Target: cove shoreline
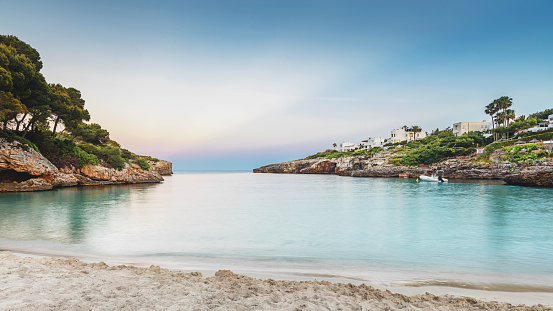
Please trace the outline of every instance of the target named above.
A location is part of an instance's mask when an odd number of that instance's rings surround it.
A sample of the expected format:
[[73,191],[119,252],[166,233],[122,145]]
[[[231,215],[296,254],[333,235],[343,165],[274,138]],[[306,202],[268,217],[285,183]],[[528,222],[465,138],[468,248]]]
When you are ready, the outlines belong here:
[[325,159],[295,160],[267,165],[253,169],[253,173],[303,174],[322,174],[355,177],[400,178],[417,178],[421,175],[428,175],[440,170],[445,178],[455,180],[494,180],[503,181],[508,185],[536,187],[553,187],[553,162],[545,162],[535,165],[508,163],[493,163],[471,162],[471,158],[462,158],[452,159],[432,165],[417,167],[396,166],[388,163],[389,158],[378,162],[371,158],[351,157],[342,157],[344,158]]
[[[244,281],[251,287],[252,283],[267,285],[270,292],[283,290],[296,296],[298,283],[303,284],[304,290],[315,288],[321,285],[335,287],[326,293],[329,297],[338,295],[344,307],[352,304],[341,289],[344,286],[354,290],[367,288],[379,299],[361,299],[360,305],[369,303],[371,308],[384,309],[380,304],[384,301],[389,308],[392,303],[392,309],[405,308],[407,303],[414,307],[420,304],[440,310],[450,308],[470,310],[488,309],[495,310],[553,310],[553,292],[484,290],[480,289],[433,285],[421,286],[386,286],[350,278],[330,275],[293,274],[238,270],[233,269],[237,274],[228,270],[204,269],[168,269],[158,262],[129,261],[125,258],[94,256],[75,256],[69,254],[57,255],[5,250],[4,246],[0,251],[0,280],[6,279],[6,264],[15,261],[26,265],[12,265],[8,274],[28,274],[28,269],[39,269],[41,265],[46,266],[38,275],[30,277],[49,282],[59,279],[60,272],[56,270],[61,268],[63,276],[77,274],[80,285],[91,283],[98,285],[98,280],[91,279],[81,280],[82,266],[101,267],[111,277],[104,277],[102,282],[107,280],[120,279],[118,275],[121,270],[137,271],[137,269],[145,269],[150,272],[166,274],[188,274],[198,278],[190,285],[193,289],[199,284],[215,281],[222,274],[229,276],[235,286],[237,282]],[[10,282],[10,290],[15,291],[19,288],[22,292],[16,299],[33,301],[32,296],[25,296],[24,282]],[[253,307],[246,302],[250,296],[239,294],[232,299],[245,307]],[[228,288],[223,288],[215,282],[216,296],[228,294]],[[317,308],[326,305],[327,301],[323,297],[322,301],[303,301],[303,303],[314,303]],[[292,308],[298,297],[274,309]],[[156,282],[171,282],[172,277],[156,277]],[[1,300],[0,306],[9,306],[10,302],[9,296]],[[27,309],[27,305],[12,306],[9,310]],[[73,275],[68,281],[68,288],[75,279]],[[131,277],[140,279],[143,273]],[[222,302],[221,307],[230,306]],[[51,272],[47,267],[55,267]],[[320,292],[320,296],[324,297],[324,292]],[[430,300],[432,305],[425,305]],[[25,267],[30,264],[32,268]]]

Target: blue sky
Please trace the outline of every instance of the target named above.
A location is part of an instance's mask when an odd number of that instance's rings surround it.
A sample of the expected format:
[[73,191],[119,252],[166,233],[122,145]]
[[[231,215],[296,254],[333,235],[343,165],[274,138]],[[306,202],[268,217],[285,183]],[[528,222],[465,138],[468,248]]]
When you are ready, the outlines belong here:
[[391,129],[407,125],[421,125],[425,130],[442,129],[455,122],[488,120],[483,107],[494,99],[504,95],[512,96],[517,114],[526,114],[553,107],[553,1],[195,1],[22,1],[0,0],[0,33],[14,35],[38,49],[44,62],[43,73],[48,81],[74,87],[82,91],[93,122],[101,123],[122,146],[139,153],[173,160],[175,169],[249,169],[265,164],[299,158],[329,148],[335,142],[360,140],[372,136],[388,137]]

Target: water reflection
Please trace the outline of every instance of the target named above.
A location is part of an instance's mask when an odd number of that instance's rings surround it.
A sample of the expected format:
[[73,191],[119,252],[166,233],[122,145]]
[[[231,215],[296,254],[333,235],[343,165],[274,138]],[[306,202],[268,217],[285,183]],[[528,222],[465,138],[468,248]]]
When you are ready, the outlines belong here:
[[88,229],[91,225],[100,225],[107,222],[111,214],[118,208],[125,208],[128,202],[141,199],[148,196],[148,191],[155,189],[156,185],[125,185],[121,186],[74,188],[67,188],[36,193],[6,193],[0,195],[0,237],[15,240],[39,240],[57,242],[68,244],[79,244],[87,237]]

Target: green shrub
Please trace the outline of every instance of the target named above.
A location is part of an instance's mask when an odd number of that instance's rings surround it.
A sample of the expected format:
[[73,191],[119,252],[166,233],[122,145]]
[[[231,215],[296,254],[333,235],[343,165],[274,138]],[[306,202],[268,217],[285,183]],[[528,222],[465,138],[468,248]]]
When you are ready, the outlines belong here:
[[139,156],[142,158],[148,161],[157,162],[159,161],[159,159],[149,156]]
[[88,164],[93,165],[98,165],[99,161],[96,155],[87,153],[77,146],[76,145],[74,151],[73,149],[73,154],[79,161],[79,167],[83,167],[83,166]]
[[112,146],[99,146],[88,143],[82,143],[78,146],[88,153],[97,156],[97,158],[105,162],[109,166],[113,168],[118,170],[122,170],[125,166],[125,160],[121,156],[121,151],[119,148]]
[[126,149],[121,149],[121,157],[126,160],[128,160],[133,158],[137,155],[135,155],[133,153]]
[[541,147],[535,144],[526,144],[524,145],[518,145],[510,147],[503,147],[504,154],[501,160],[512,162],[520,162],[530,160],[535,160],[540,159],[547,156],[547,152]]
[[327,150],[323,152],[319,152],[313,155],[311,155],[305,158],[302,159],[304,160],[308,160],[322,158],[326,158],[330,155],[334,153],[337,153],[338,151],[330,149]]
[[126,163],[122,157],[118,155],[111,155],[106,162],[108,163],[108,165],[115,169],[120,170],[121,170],[125,167]]
[[135,160],[136,164],[137,164],[144,170],[149,170],[150,166],[147,161],[142,158],[139,158]]
[[418,166],[422,164],[428,165],[440,162],[453,157],[469,155],[476,152],[476,145],[485,142],[486,138],[484,138],[480,132],[471,132],[458,137],[454,136],[451,131],[441,131],[436,133],[421,140],[410,142],[402,150],[404,154],[393,159],[392,164],[408,166]]
[[39,130],[35,132],[29,132],[27,137],[35,143],[39,150],[39,152],[57,167],[59,168],[68,167],[81,167],[87,164],[96,165],[99,163],[98,157],[83,150],[72,141],[64,138],[61,139],[57,138],[52,138],[51,132],[47,131],[40,132]]
[[358,150],[346,151],[342,152],[330,149],[323,152],[320,152],[302,159],[302,160],[319,159],[325,158],[328,159],[332,159],[344,157],[359,156],[371,156],[384,150],[380,147],[374,147],[376,148]]

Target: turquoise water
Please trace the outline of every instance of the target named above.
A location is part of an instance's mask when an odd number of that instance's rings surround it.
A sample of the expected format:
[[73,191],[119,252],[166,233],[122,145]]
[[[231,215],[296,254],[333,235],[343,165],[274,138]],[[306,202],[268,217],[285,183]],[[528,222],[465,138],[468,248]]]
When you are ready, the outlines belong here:
[[130,263],[155,263],[178,269],[232,269],[236,271],[284,274],[332,275],[383,284],[408,285],[441,284],[461,286],[518,288],[522,290],[553,291],[553,189],[515,187],[486,182],[463,182],[443,184],[416,181],[411,179],[352,178],[335,176],[312,175],[256,174],[246,172],[178,172],[161,184],[61,189],[47,192],[0,194],[0,248],[49,255],[73,255],[84,258],[110,258]]

